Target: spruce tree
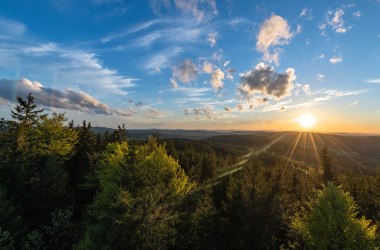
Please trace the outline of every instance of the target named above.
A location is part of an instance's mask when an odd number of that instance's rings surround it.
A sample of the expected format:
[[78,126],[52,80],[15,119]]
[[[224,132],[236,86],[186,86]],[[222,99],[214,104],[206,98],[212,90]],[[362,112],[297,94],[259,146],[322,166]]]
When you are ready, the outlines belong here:
[[330,182],[321,190],[317,190],[313,199],[308,203],[306,209],[292,220],[292,227],[298,235],[300,235],[308,249],[375,249],[376,225],[371,225],[372,221],[368,220],[364,217],[358,217],[358,207],[348,192],[344,192],[341,188],[335,186]]
[[319,156],[321,164],[323,171],[323,180],[325,184],[330,181],[333,181],[335,177],[334,171],[333,168],[333,161],[334,157],[331,151],[329,151],[326,145],[324,146],[323,146],[319,153]]

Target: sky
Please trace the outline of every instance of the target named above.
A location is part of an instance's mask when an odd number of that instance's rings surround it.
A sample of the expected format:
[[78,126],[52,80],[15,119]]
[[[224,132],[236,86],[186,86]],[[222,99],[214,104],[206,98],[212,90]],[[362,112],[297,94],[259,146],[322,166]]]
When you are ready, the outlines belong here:
[[344,1],[317,1],[175,0],[1,0],[0,5],[0,117],[10,118],[10,111],[15,105],[16,96],[25,97],[30,92],[47,112],[65,113],[67,118],[80,124],[85,119],[94,125],[114,128],[123,123],[129,128],[152,128],[230,130],[301,130],[296,118],[307,113],[317,121],[311,130],[323,132],[343,132],[380,133],[380,0]]

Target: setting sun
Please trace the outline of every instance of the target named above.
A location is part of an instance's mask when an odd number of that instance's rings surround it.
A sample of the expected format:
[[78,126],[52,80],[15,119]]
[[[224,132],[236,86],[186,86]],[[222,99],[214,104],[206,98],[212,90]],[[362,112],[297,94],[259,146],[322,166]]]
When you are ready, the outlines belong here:
[[312,128],[313,127],[315,123],[315,119],[314,116],[313,116],[309,114],[304,114],[300,116],[297,120],[298,122],[303,128],[308,129]]

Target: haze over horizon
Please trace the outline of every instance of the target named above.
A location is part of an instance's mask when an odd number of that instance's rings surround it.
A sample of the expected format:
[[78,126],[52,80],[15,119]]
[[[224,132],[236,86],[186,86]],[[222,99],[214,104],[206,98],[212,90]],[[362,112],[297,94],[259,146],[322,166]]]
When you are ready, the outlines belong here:
[[196,129],[219,130],[270,130],[287,131],[308,130],[320,132],[380,133],[380,68],[380,2],[376,0],[355,1],[294,1],[290,4],[283,1],[152,0],[148,1],[98,0],[75,1],[65,0],[50,1],[5,0],[0,3],[0,116],[9,118],[17,96],[25,97],[30,91],[46,111],[65,112],[68,119],[73,119],[79,124],[84,118],[95,126],[114,127],[123,123],[129,128]]

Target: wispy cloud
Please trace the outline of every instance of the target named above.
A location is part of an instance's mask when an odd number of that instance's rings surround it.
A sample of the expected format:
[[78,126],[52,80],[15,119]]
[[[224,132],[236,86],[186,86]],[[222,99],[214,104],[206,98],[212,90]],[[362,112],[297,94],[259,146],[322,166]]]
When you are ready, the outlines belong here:
[[210,32],[208,35],[207,40],[212,48],[213,47],[216,45],[217,39],[217,32],[213,31],[214,32]]
[[354,102],[348,104],[348,106],[354,106],[358,104],[358,103],[357,99],[356,101],[352,101]]
[[303,8],[300,14],[299,13],[299,17],[302,17],[307,19],[308,20],[312,20],[313,18],[312,13],[312,9],[308,8]]
[[190,16],[194,17],[197,22],[202,22],[210,20],[213,17],[218,14],[217,8],[215,0],[173,0],[173,2],[169,0],[151,0],[150,3],[153,12],[157,15],[162,15],[164,11],[167,13],[174,9],[179,10],[182,14],[186,16]]
[[172,90],[175,92],[177,92],[185,94],[186,96],[193,97],[197,97],[204,96],[213,89],[205,87],[197,88],[191,87],[193,88],[185,87],[179,87]]
[[335,64],[339,63],[343,61],[343,58],[341,57],[333,57],[329,59],[329,61],[331,64]]
[[[326,36],[326,28],[330,28],[333,32],[343,34],[347,32],[352,29],[353,25],[347,25],[344,16],[349,8],[351,8],[355,6],[354,4],[350,5],[343,5],[335,10],[336,11],[329,10],[326,12],[325,17],[325,22],[319,24],[318,26],[321,31],[322,31],[322,35]],[[358,19],[359,19],[361,15],[361,11],[356,11],[351,14]]]
[[321,74],[317,74],[316,76],[318,81],[323,82],[325,79],[325,75]]
[[0,17],[0,29],[2,34],[0,34],[0,37],[4,38],[9,37],[13,37],[11,36],[18,35],[16,36],[23,34],[26,30],[26,25],[22,23]]
[[169,22],[169,20],[165,19],[155,19],[153,20],[137,24],[131,27],[129,27],[124,30],[120,31],[116,33],[111,34],[101,39],[102,44],[103,43],[106,43],[116,39],[118,39],[137,32],[145,30],[156,25],[164,23],[164,24]]
[[150,57],[145,63],[144,68],[149,70],[152,72],[159,72],[162,70],[161,69],[169,67],[172,59],[179,54],[183,52],[183,51],[184,50],[179,47],[173,47],[164,50]]
[[4,30],[3,35],[8,36],[5,40],[0,34],[0,39],[2,39],[2,49],[6,51],[6,55],[8,59],[8,63],[2,63],[0,59],[0,66],[4,69],[14,69],[15,65],[10,65],[9,60],[22,66],[25,72],[33,72],[34,75],[40,75],[46,78],[55,79],[53,84],[62,84],[73,87],[78,86],[94,90],[102,90],[102,93],[115,94],[127,94],[126,88],[132,87],[138,79],[126,76],[120,73],[116,70],[105,67],[99,59],[97,54],[73,47],[64,46],[58,43],[46,42],[40,42],[38,38],[26,34],[24,25],[20,23],[8,20],[7,21],[1,20],[0,25],[7,26],[11,30]]
[[380,78],[372,78],[374,79],[369,79],[365,81],[368,83],[373,83],[380,84]]
[[261,25],[256,45],[256,49],[264,54],[263,58],[264,60],[278,64],[279,60],[279,49],[270,49],[274,46],[288,44],[293,35],[290,30],[290,28],[286,20],[280,16],[272,15],[269,19],[265,20]]

